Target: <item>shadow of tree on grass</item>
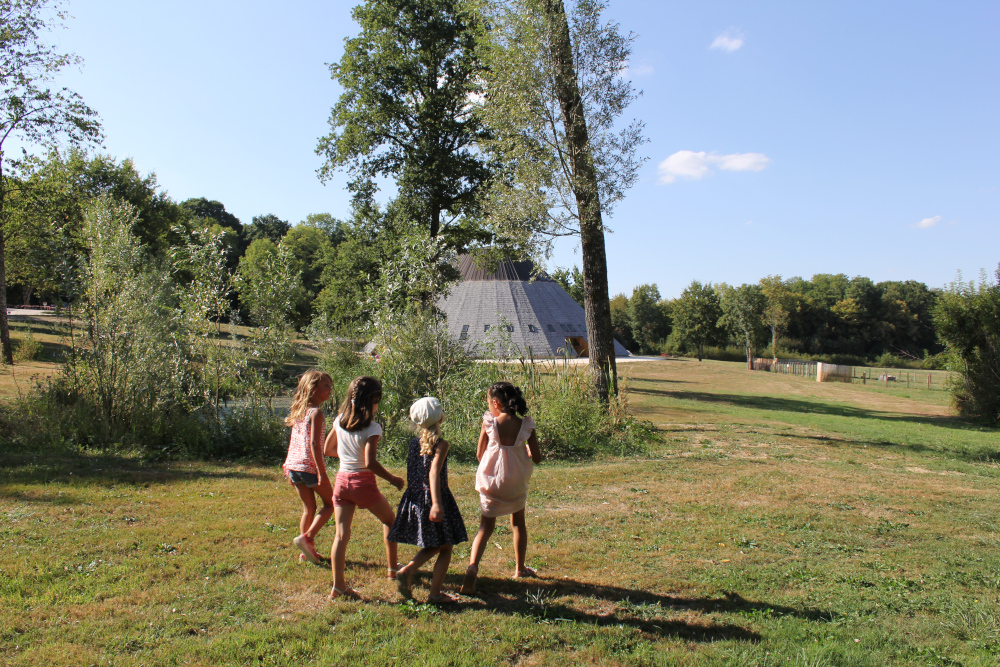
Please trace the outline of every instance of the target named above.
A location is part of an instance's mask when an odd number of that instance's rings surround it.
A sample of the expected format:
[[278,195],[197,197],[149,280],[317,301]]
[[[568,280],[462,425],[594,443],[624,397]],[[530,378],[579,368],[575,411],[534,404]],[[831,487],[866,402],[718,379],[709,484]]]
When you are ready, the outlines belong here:
[[238,464],[191,461],[147,461],[134,457],[104,452],[96,453],[63,450],[55,452],[13,452],[0,447],[0,497],[17,497],[5,486],[10,484],[43,485],[56,481],[63,482],[73,481],[101,486],[119,484],[138,485],[163,484],[200,479],[222,479],[267,480],[273,476],[267,472],[255,472],[241,468]]

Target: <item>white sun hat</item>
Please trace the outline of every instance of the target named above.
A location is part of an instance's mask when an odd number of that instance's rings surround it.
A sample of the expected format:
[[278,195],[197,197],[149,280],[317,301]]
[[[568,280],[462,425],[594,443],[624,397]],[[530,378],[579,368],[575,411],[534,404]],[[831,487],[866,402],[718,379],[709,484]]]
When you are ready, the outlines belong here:
[[440,401],[434,397],[423,397],[414,402],[409,411],[410,420],[417,425],[427,429],[442,420],[443,414],[443,409]]

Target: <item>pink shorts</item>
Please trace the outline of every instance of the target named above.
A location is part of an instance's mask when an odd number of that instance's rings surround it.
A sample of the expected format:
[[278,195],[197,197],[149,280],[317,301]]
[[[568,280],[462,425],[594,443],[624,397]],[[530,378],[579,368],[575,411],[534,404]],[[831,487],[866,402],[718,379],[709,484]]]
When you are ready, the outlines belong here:
[[375,474],[369,471],[360,472],[337,472],[333,495],[335,508],[355,505],[360,509],[366,509],[375,505],[384,498],[377,486]]

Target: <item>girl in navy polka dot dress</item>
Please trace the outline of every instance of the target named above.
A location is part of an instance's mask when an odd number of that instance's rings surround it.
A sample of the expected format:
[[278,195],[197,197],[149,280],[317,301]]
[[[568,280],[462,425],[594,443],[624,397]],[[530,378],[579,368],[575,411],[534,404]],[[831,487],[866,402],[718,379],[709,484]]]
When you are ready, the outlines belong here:
[[409,446],[407,469],[407,487],[399,504],[395,521],[388,536],[389,540],[422,547],[408,564],[398,570],[396,575],[399,591],[405,598],[410,598],[413,578],[419,567],[436,555],[428,601],[432,603],[445,603],[457,601],[452,595],[440,591],[451,560],[453,545],[467,540],[467,533],[457,504],[447,484],[447,459],[449,443],[441,438],[440,429],[443,413],[440,401],[432,396],[417,400],[410,409],[410,419],[416,425],[418,436],[412,439]]

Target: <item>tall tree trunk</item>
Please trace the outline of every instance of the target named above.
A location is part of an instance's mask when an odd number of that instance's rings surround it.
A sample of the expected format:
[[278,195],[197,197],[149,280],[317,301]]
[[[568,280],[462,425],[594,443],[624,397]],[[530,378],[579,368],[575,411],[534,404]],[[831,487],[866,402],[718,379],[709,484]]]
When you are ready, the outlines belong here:
[[[0,221],[0,341],[2,341],[2,350],[5,361],[9,365],[13,365],[13,361],[12,348],[8,324],[7,309],[5,267],[5,234]],[[0,199],[0,207],[2,207],[2,199]]]
[[545,0],[544,5],[549,24],[551,56],[554,62],[556,77],[556,94],[560,103],[574,179],[573,188],[579,213],[584,286],[584,296],[590,364],[595,389],[602,402],[618,391],[616,365],[608,286],[605,243],[596,171],[593,165],[586,122],[576,74],[567,18],[562,0]]
[[6,251],[6,238],[4,208],[7,189],[4,180],[5,176],[2,171],[3,153],[0,149],[0,342],[2,342],[2,352],[7,365],[13,365],[12,345],[11,345],[7,314],[6,283],[5,255]]

